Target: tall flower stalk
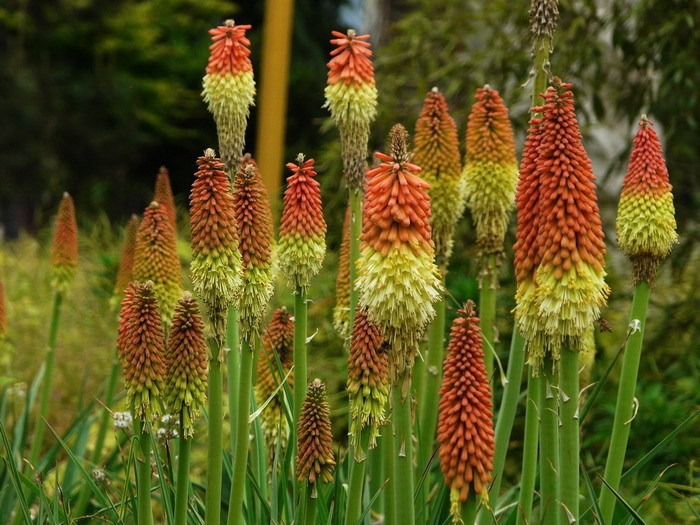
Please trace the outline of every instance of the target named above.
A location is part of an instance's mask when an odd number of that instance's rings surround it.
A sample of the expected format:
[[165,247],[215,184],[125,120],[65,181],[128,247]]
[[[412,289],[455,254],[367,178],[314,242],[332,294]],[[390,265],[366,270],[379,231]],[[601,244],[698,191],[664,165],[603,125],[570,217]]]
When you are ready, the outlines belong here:
[[287,179],[287,188],[284,195],[284,206],[281,219],[280,236],[278,248],[280,269],[294,289],[295,303],[294,369],[297,380],[294,384],[294,423],[298,422],[302,404],[306,394],[307,374],[307,324],[308,292],[312,278],[320,271],[325,256],[326,246],[325,242],[326,224],[323,215],[320,185],[316,179],[313,159],[306,160],[301,152],[297,157],[296,163],[289,163],[285,166],[293,172]]
[[641,354],[650,290],[660,265],[668,255],[678,239],[673,202],[672,188],[659,140],[651,122],[643,115],[634,142],[626,176],[623,182],[617,217],[618,246],[632,263],[634,283],[634,291],[627,342],[625,346],[613,428],[604,477],[612,489],[605,486],[601,489],[600,503],[603,523],[612,523],[616,500],[613,490],[618,490],[632,421],[634,398]]
[[228,525],[243,524],[242,510],[249,440],[248,441],[253,364],[255,360],[255,337],[258,333],[273,291],[272,280],[272,235],[271,212],[266,190],[254,162],[250,160],[243,164],[236,175],[233,198],[237,231],[240,241],[239,247],[242,259],[242,287],[238,303],[242,349],[239,385],[239,400],[236,445],[229,508]]
[[145,283],[133,283],[126,289],[121,309],[117,345],[124,376],[127,395],[126,401],[135,419],[140,455],[137,460],[138,524],[153,525],[153,514],[151,504],[151,422],[162,413],[166,370],[165,341],[154,283],[149,281]]
[[177,226],[176,211],[173,193],[168,169],[164,166],[161,166],[156,176],[156,181],[154,189],[154,195],[153,200],[162,205],[169,219],[174,231],[177,232]]
[[178,417],[180,430],[178,456],[178,466],[176,482],[175,513],[175,525],[185,525],[187,521],[187,509],[189,482],[190,449],[194,431],[193,425],[206,398],[207,384],[207,368],[206,345],[204,335],[204,326],[197,303],[187,291],[176,307],[172,326],[168,337],[166,386],[165,397],[170,414]]
[[393,479],[402,483],[392,483],[396,501],[397,519],[399,523],[414,523],[413,488],[413,442],[411,426],[411,373],[420,340],[427,325],[435,314],[433,305],[441,296],[440,272],[434,261],[434,248],[429,220],[430,216],[430,199],[427,193],[428,184],[418,176],[421,168],[412,163],[408,147],[408,134],[403,126],[396,124],[389,134],[389,154],[379,153],[375,154],[382,164],[367,173],[367,183],[364,211],[361,258],[358,262],[358,274],[359,305],[366,310],[368,319],[380,326],[390,349],[389,358],[393,392],[394,458],[395,466]]
[[250,108],[253,104],[256,91],[252,64],[250,58],[250,42],[246,36],[246,31],[250,29],[251,25],[236,25],[234,21],[229,19],[224,24],[209,31],[213,41],[209,48],[210,54],[204,78],[202,95],[216,122],[221,159],[225,165],[227,170],[234,174],[237,172],[245,143],[245,135]]
[[494,448],[494,433],[492,419],[491,390],[485,365],[478,319],[472,302],[468,301],[458,314],[452,325],[447,357],[444,363],[444,379],[440,391],[438,434],[440,461],[446,484],[450,489],[451,512],[454,523],[473,524],[476,516],[476,498],[488,504],[488,488],[491,476]]
[[336,281],[335,297],[336,301],[333,312],[333,325],[340,336],[344,339],[349,339],[351,331],[350,327],[352,323],[348,320],[348,313],[350,309],[350,246],[351,224],[351,211],[349,205],[346,209],[342,226],[342,234],[341,243],[338,256],[338,267]]
[[51,248],[51,256],[50,281],[54,294],[51,318],[49,328],[48,346],[43,367],[43,377],[39,408],[30,453],[30,464],[36,468],[39,457],[39,453],[45,431],[45,422],[48,412],[48,403],[50,395],[61,309],[64,296],[73,282],[78,264],[78,231],[73,200],[66,191],[60,202],[55,224]]
[[464,173],[467,195],[467,203],[475,223],[480,263],[480,300],[479,305],[486,356],[486,364],[489,375],[493,375],[494,330],[496,303],[496,290],[498,286],[498,270],[503,252],[504,240],[510,213],[513,209],[518,173],[513,132],[508,116],[508,112],[498,91],[487,85],[477,90],[467,125],[466,148],[467,152]]
[[241,286],[241,255],[238,249],[238,236],[236,227],[235,206],[229,177],[222,161],[215,156],[214,150],[208,148],[197,161],[198,168],[190,195],[190,221],[192,237],[192,260],[190,268],[190,275],[194,290],[207,308],[212,334],[209,343],[208,436],[206,518],[208,525],[220,523],[223,452],[223,390],[222,365],[225,359],[224,347],[228,309],[236,302]]

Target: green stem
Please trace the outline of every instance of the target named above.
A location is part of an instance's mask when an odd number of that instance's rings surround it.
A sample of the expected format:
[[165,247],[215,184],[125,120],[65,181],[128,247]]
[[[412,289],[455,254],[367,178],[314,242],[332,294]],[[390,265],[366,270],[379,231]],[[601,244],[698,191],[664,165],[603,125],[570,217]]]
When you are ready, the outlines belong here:
[[312,486],[307,486],[305,490],[306,497],[306,501],[304,517],[303,521],[304,525],[315,525],[317,512],[317,499],[316,488]]
[[[178,466],[176,485],[175,518],[175,525],[186,525],[188,512],[189,482],[189,475],[191,439],[186,439],[182,434],[179,439]],[[184,428],[183,414],[181,412],[180,417],[180,429]]]
[[[407,371],[405,374],[393,388],[393,415],[395,436],[394,441],[394,481],[393,486],[396,509],[396,523],[403,525],[415,525],[415,515],[413,498],[414,492],[413,445],[411,421],[410,378]],[[406,398],[402,394],[403,389],[406,393]],[[407,382],[407,387],[401,386]]]
[[151,436],[148,428],[148,424],[144,424],[141,420],[137,420],[135,424],[139,443],[140,455],[137,460],[137,509],[138,525],[153,525],[153,518],[151,502],[151,463],[150,459],[151,449]]
[[[604,474],[604,478],[614,490],[618,491],[634,410],[634,397],[640,360],[650,292],[650,288],[648,282],[640,282],[635,286],[633,300],[630,315],[630,323],[637,319],[640,323],[638,329],[630,331],[625,347],[610,446]],[[608,524],[612,522],[616,501],[616,497],[604,484],[601,490],[600,501],[603,523]]]
[[[373,499],[383,485],[385,479],[383,467],[383,453],[385,441],[383,437],[390,427],[384,426],[382,431],[382,435],[377,438],[377,443],[376,447],[368,452],[369,486],[369,497]],[[372,510],[379,514],[383,514],[384,510],[384,500],[385,492],[383,489],[376,498],[372,507]]]
[[552,361],[547,358],[540,373],[544,376],[540,380],[540,416],[541,420],[540,431],[540,489],[542,521],[545,525],[559,525],[559,511],[558,478],[560,473],[559,462],[559,423],[557,390],[558,384],[558,377],[552,373]]
[[356,263],[360,256],[360,237],[362,230],[362,205],[363,193],[361,190],[357,192],[351,189],[349,192],[349,203],[351,215],[350,220],[350,232],[349,253],[350,263],[349,275],[350,281],[349,285],[350,289],[350,295],[349,328],[351,333],[353,325],[359,294],[355,286],[357,275]]
[[346,516],[345,525],[357,525],[359,521],[362,511],[363,493],[363,489],[365,485],[365,475],[367,462],[366,457],[369,441],[370,428],[363,428],[359,435],[360,447],[358,451],[351,445],[349,456],[349,460],[351,464]]
[[385,424],[380,443],[383,453],[382,458],[384,466],[384,477],[387,481],[384,490],[384,525],[397,525],[396,501],[394,487],[397,483],[394,482],[395,477],[394,468],[395,463],[394,446],[395,439],[394,434],[394,428],[393,419]]
[[579,373],[578,352],[564,348],[561,352],[561,356],[559,372],[560,388],[560,416],[561,420],[560,437],[560,465],[559,492],[561,503],[578,522],[579,512],[579,420],[578,416],[579,394]]
[[531,107],[538,106],[543,102],[539,97],[540,94],[545,92],[547,88],[549,73],[546,68],[551,52],[551,45],[548,37],[545,36],[535,42],[535,47],[536,51],[534,61],[534,72],[535,74],[532,88],[531,99]]
[[307,304],[307,292],[301,287],[297,287],[295,292],[294,315],[295,319],[294,326],[294,347],[293,351],[294,369],[294,427],[293,431],[295,436],[297,435],[297,424],[299,420],[302,406],[306,395],[308,379],[307,374]]
[[230,307],[228,313],[226,339],[226,346],[229,350],[227,354],[227,379],[229,412],[230,434],[230,441],[231,455],[235,455],[236,441],[236,426],[238,419],[237,415],[239,407],[238,396],[238,390],[240,370],[241,350],[240,352],[239,330],[238,313],[236,307]]
[[43,440],[46,425],[45,421],[48,411],[48,405],[51,389],[51,384],[54,365],[58,330],[63,293],[55,292],[49,331],[48,349],[46,354],[44,372],[40,401],[40,406],[36,421],[35,428],[30,455],[30,464],[36,469],[38,466],[39,454]]
[[240,375],[239,401],[240,405],[238,413],[236,447],[233,466],[233,477],[229,504],[228,525],[244,525],[243,512],[243,502],[245,486],[247,460],[249,444],[249,411],[251,399],[254,353],[254,349],[250,342],[244,339],[242,347]]
[[221,512],[222,477],[223,465],[223,396],[222,359],[220,344],[214,336],[209,341],[211,357],[209,363],[208,398],[208,444],[207,467],[207,486],[205,504],[205,519],[207,525],[219,525]]
[[[442,381],[445,327],[446,323],[446,304],[443,297],[435,306],[436,315],[429,327],[424,383],[423,391],[418,403],[419,414],[418,467],[418,473],[421,474],[427,466],[433,454],[438,414],[438,392]],[[430,477],[428,474],[422,486],[421,506],[427,510],[427,500],[430,487]],[[442,284],[444,288],[445,282],[443,274]]]
[[[493,481],[489,494],[490,507],[497,508],[504,467],[519,398],[524,362],[524,354],[525,340],[520,336],[516,322],[511,342],[510,353],[508,364],[507,379],[495,428],[495,446],[492,477]],[[479,516],[479,525],[485,525],[492,523],[492,518],[489,512],[483,509]]]
[[476,522],[478,503],[474,489],[469,492],[469,493],[466,501],[460,505],[460,516],[461,520],[464,525],[472,525]]
[[540,393],[542,379],[541,375],[533,376],[531,367],[528,366],[528,376],[527,399],[525,419],[523,452],[518,513],[516,525],[525,525],[532,523],[531,518],[537,472],[538,450],[539,418],[538,410],[541,406]]
[[486,265],[482,272],[483,277],[480,289],[479,316],[481,320],[480,327],[481,325],[482,336],[487,373],[489,378],[493,377],[494,367],[494,327],[496,307],[497,269],[495,255],[490,255],[486,261]]

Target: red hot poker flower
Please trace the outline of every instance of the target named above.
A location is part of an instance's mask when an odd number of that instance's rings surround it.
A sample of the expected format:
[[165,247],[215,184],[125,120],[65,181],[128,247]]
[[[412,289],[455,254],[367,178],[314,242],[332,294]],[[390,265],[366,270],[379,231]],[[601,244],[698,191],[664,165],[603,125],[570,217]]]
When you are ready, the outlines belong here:
[[51,250],[51,284],[56,292],[64,293],[74,278],[78,263],[78,231],[73,200],[69,194],[65,192],[60,204],[55,225]]
[[163,206],[173,226],[173,230],[177,232],[176,208],[168,170],[165,166],[161,166],[157,175],[156,180],[153,200],[157,202]]
[[140,223],[139,216],[133,213],[128,222],[123,243],[122,253],[117,276],[114,292],[115,297],[121,297],[128,284],[133,281],[133,268],[135,256],[136,242],[136,238]]

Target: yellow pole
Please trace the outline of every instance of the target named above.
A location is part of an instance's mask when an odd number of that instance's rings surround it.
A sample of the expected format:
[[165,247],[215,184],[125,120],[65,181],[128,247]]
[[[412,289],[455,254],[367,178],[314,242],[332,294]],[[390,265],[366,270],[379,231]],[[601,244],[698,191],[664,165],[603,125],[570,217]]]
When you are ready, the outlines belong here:
[[256,158],[263,181],[270,194],[270,201],[274,216],[278,215],[281,180],[284,162],[284,140],[286,121],[289,68],[291,52],[291,34],[293,18],[293,0],[266,0],[263,33],[263,46],[261,60],[261,69],[260,92],[258,100],[258,121],[256,142],[257,146]]

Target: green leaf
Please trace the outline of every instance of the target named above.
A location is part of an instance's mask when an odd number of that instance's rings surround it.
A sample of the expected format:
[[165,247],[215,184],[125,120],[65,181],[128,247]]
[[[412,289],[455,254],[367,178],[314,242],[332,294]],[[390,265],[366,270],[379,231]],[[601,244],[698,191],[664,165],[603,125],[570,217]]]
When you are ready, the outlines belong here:
[[11,475],[12,484],[14,488],[20,504],[20,508],[24,516],[26,523],[32,523],[27,502],[21,487],[19,471],[15,462],[13,450],[8,438],[5,428],[1,420],[0,422],[0,435],[7,454],[7,458],[2,458],[3,462],[7,465]]
[[615,496],[632,517],[637,524],[642,525],[646,525],[646,523],[637,513],[627,501],[616,491],[613,488],[603,477],[599,475],[599,477],[601,480]]
[[[583,461],[581,461],[581,470],[583,474],[584,480],[591,500],[594,516],[595,523],[601,523],[600,515],[601,517],[603,515],[599,505],[599,501],[598,500],[589,475]],[[583,523],[583,516],[581,516],[581,520]]]

